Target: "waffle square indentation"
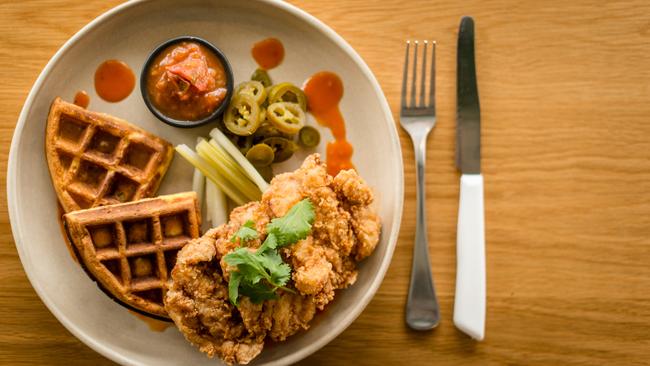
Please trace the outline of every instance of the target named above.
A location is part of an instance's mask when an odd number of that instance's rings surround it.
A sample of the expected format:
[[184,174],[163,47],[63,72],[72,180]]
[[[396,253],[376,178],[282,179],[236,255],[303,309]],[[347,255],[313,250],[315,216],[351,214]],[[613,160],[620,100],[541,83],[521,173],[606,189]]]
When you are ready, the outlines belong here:
[[120,140],[120,137],[114,135],[106,131],[99,129],[94,134],[91,140],[90,144],[88,148],[90,152],[94,153],[100,156],[108,158],[113,156],[116,150]]
[[94,247],[97,252],[104,251],[118,251],[118,241],[115,226],[111,224],[106,225],[101,225],[87,228],[90,234],[91,241]]
[[155,152],[153,149],[143,144],[137,143],[132,142],[127,148],[123,160],[124,164],[135,168],[144,171],[147,167],[153,156]]
[[130,246],[138,244],[144,244],[153,245],[152,240],[152,225],[150,219],[143,219],[145,220],[129,221],[125,221],[123,225],[125,232],[127,244],[127,248]]
[[111,260],[105,260],[100,263],[115,277],[115,279],[121,284],[125,283],[124,282],[122,276],[120,261],[119,259],[115,259]]
[[150,280],[157,281],[159,273],[157,265],[156,253],[146,255],[130,257],[128,259],[131,275],[132,283],[141,282],[144,280]]
[[140,184],[133,180],[119,173],[115,173],[110,183],[110,185],[106,194],[106,198],[115,200],[119,202],[127,202],[132,200]]
[[187,216],[188,214],[187,212],[183,212],[183,213],[165,216],[163,216],[160,218],[162,233],[163,238],[191,237],[189,230],[189,224]]
[[73,144],[78,144],[82,138],[85,132],[88,127],[87,123],[83,122],[66,115],[61,115],[60,120],[58,135],[60,139]]
[[107,169],[101,166],[83,159],[76,174],[76,180],[83,184],[95,192],[97,191],[103,182],[107,174]]
[[59,162],[63,168],[67,171],[69,168],[74,158],[72,155],[66,152],[60,150],[56,152],[58,153]]

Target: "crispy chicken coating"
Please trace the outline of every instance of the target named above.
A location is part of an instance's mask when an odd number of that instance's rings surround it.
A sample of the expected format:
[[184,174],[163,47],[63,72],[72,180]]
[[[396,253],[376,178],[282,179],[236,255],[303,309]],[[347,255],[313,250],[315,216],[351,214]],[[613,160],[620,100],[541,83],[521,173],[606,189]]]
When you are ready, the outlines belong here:
[[217,355],[228,364],[246,364],[261,352],[263,347],[263,336],[258,336],[248,331],[242,322],[238,310],[229,302],[227,284],[222,275],[214,242],[215,238],[223,232],[222,227],[208,231],[203,237],[194,240],[179,252],[176,265],[172,272],[173,284],[167,293],[165,300],[166,310],[179,329],[187,339],[210,357]]
[[[229,222],[209,231],[202,238],[192,241],[180,253],[172,275],[173,282],[166,298],[166,309],[185,337],[209,355],[217,355],[229,363],[247,363],[260,352],[267,337],[274,341],[281,341],[302,330],[306,330],[318,310],[322,310],[334,298],[336,290],[345,288],[354,283],[357,277],[356,263],[371,254],[378,242],[381,228],[380,221],[372,204],[375,195],[354,170],[341,171],[335,178],[328,175],[325,166],[317,153],[308,157],[298,170],[276,176],[260,202],[252,202],[232,210]],[[297,292],[278,291],[278,298],[255,304],[246,297],[240,297],[238,308],[228,301],[228,280],[234,268],[227,265],[223,257],[238,247],[239,243],[230,240],[238,229],[249,220],[253,221],[260,237],[245,244],[253,250],[260,246],[266,235],[266,226],[273,218],[284,216],[293,205],[308,197],[314,206],[315,216],[310,236],[279,251],[292,270],[291,281],[286,285]]]

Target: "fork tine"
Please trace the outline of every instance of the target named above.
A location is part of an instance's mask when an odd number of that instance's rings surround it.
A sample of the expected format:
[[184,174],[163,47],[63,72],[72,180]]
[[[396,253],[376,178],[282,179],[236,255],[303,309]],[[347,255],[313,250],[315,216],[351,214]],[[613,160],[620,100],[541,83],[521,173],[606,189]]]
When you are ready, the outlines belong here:
[[415,44],[413,60],[413,70],[412,75],[411,94],[409,106],[414,107],[417,105],[416,94],[416,90],[417,70],[418,48],[418,42],[416,39]]
[[432,41],[432,56],[431,65],[430,80],[429,103],[429,107],[434,108],[434,112],[435,110],[435,70],[436,48],[436,40]]
[[404,64],[403,79],[401,95],[401,108],[404,109],[407,107],[406,99],[407,91],[407,81],[408,73],[409,59],[409,55],[410,41],[406,42],[405,62]]
[[420,89],[419,107],[424,107],[426,102],[425,90],[426,78],[427,51],[428,41],[426,40],[424,41],[423,58],[421,67],[422,71]]

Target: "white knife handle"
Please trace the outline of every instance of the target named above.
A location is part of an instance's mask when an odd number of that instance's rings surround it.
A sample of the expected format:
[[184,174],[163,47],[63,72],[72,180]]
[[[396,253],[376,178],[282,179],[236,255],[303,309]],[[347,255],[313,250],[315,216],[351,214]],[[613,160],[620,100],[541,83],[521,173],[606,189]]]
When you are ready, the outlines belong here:
[[479,174],[463,174],[461,178],[459,211],[457,233],[457,259],[456,288],[454,308],[454,323],[456,327],[473,338],[480,341],[484,338],[486,305],[485,243],[484,220],[483,177]]

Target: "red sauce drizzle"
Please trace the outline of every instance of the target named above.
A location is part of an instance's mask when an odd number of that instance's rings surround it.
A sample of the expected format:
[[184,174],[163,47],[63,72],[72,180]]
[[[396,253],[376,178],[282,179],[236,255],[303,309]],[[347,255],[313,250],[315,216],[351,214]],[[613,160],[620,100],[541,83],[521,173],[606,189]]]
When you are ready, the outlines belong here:
[[343,95],[343,84],[339,76],[334,73],[326,71],[322,71],[311,76],[306,82],[303,88],[308,100],[308,108],[320,124],[324,125],[330,129],[335,139],[327,144],[326,151],[327,170],[330,175],[335,176],[340,170],[354,169],[354,164],[350,161],[353,154],[353,147],[346,139],[346,135],[345,122],[339,108],[339,102]]
[[273,38],[268,38],[254,44],[251,52],[253,57],[260,67],[267,70],[277,67],[283,60],[284,56],[284,47],[280,40]]
[[82,90],[79,90],[75,95],[74,100],[74,104],[83,108],[87,108],[90,102],[90,98],[86,91]]
[[97,94],[103,99],[109,102],[118,102],[129,96],[134,88],[135,84],[135,75],[127,64],[122,61],[116,60],[107,60],[98,67],[95,73],[94,83]]

